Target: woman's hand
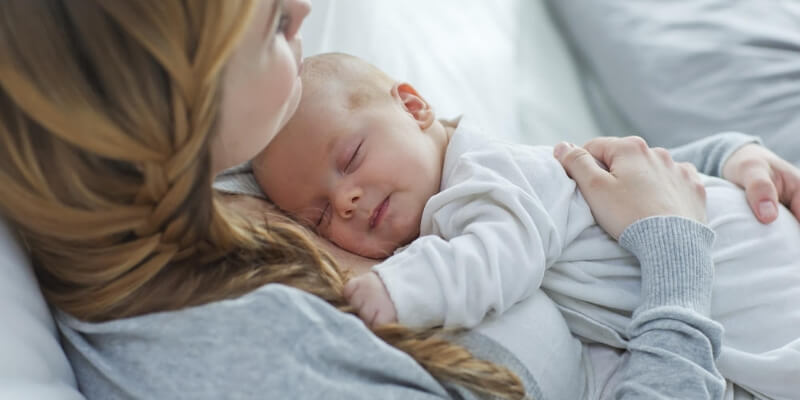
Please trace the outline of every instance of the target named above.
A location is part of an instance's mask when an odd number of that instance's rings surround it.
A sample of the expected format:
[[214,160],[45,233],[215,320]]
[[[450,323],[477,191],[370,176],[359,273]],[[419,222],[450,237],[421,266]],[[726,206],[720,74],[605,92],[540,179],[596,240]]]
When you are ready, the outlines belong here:
[[[644,140],[638,137],[602,137],[590,141],[582,148],[560,142],[554,149],[554,154],[568,173],[576,182],[589,205],[598,224],[617,240],[629,225],[640,219],[658,215],[675,215],[706,222],[705,191],[695,167],[687,163],[675,163],[665,149],[658,148],[650,149]],[[598,161],[608,167],[603,168]]]
[[778,217],[778,201],[783,204],[792,211],[796,218],[800,220],[800,169],[787,162],[763,146],[756,144],[748,144],[735,151],[728,159],[723,168],[722,174],[724,178],[744,188],[748,202],[757,218],[761,223],[770,223]]

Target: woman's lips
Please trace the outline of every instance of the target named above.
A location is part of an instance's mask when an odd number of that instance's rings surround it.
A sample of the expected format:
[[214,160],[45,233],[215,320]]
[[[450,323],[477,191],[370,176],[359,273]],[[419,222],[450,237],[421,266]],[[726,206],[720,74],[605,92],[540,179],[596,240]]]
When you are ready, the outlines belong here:
[[384,200],[373,212],[371,216],[369,221],[369,225],[370,229],[374,229],[380,223],[388,208],[389,204],[389,195]]

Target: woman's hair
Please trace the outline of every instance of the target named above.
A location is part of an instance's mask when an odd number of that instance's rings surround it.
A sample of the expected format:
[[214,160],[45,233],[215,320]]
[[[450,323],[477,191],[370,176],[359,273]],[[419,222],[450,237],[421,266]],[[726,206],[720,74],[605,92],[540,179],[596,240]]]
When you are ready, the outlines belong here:
[[[30,253],[44,295],[52,305],[85,321],[101,321],[187,307],[239,296],[268,283],[282,283],[319,296],[342,311],[352,312],[342,294],[345,277],[332,260],[317,248],[304,228],[276,213],[267,213],[264,224],[254,224],[226,207],[212,188],[209,141],[219,119],[223,69],[254,11],[254,3],[240,0],[146,0],[124,1],[88,0],[5,0],[0,3],[0,188],[0,211],[13,222]],[[436,331],[415,332],[395,324],[373,329],[380,338],[409,354],[433,375],[483,393],[509,398],[523,398],[525,390],[517,377],[506,368],[472,357],[466,350],[441,338]]]

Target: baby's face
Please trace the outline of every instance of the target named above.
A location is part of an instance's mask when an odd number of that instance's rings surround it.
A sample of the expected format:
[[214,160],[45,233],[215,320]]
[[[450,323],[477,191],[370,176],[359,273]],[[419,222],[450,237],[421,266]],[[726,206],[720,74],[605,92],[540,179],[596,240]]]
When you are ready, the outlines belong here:
[[330,100],[304,98],[297,112],[284,129],[254,161],[254,168],[259,184],[275,204],[344,249],[370,258],[386,258],[396,249],[417,237],[422,212],[427,200],[439,190],[443,152],[442,148],[422,130],[413,116],[405,110],[399,101],[379,106],[368,105],[356,110],[347,110],[336,105],[342,103]]

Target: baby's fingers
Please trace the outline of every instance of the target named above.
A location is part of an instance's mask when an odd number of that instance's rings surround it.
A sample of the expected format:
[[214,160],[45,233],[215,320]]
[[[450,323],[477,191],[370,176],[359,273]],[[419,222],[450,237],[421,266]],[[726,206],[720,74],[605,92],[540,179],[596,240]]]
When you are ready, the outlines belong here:
[[344,286],[343,295],[349,304],[358,310],[364,307],[364,305],[367,301],[366,297],[367,295],[367,290],[362,279],[358,277],[350,279]]
[[778,215],[778,195],[774,183],[767,170],[758,170],[753,172],[746,180],[744,187],[747,200],[759,221],[763,223],[769,223],[775,220]]
[[379,306],[376,313],[371,326],[378,326],[387,324],[397,322],[397,318],[396,311],[393,306],[389,305],[385,305],[380,307]]
[[352,278],[346,282],[343,288],[343,295],[350,304],[352,297],[359,287],[357,278]]

